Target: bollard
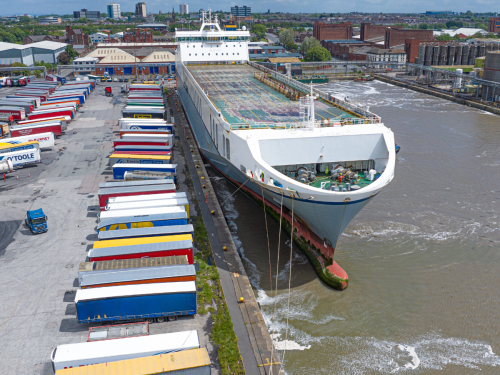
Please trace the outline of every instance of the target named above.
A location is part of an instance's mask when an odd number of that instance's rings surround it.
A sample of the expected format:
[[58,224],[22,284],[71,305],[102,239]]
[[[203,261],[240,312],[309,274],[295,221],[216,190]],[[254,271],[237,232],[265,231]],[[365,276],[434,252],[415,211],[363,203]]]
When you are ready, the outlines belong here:
[[227,251],[227,247],[225,246],[223,246],[223,251]]
[[30,174],[28,174],[28,177],[30,177]]
[[196,165],[196,168],[199,168],[199,165]]
[[203,176],[201,176],[201,179],[205,179],[205,177]]
[[240,297],[239,301],[240,303],[244,303],[245,301],[243,297]]
[[19,180],[19,178],[20,177],[16,176],[16,179]]
[[211,214],[214,215],[215,213],[214,209],[213,211],[212,209]]
[[205,185],[202,185],[203,188],[206,188]]

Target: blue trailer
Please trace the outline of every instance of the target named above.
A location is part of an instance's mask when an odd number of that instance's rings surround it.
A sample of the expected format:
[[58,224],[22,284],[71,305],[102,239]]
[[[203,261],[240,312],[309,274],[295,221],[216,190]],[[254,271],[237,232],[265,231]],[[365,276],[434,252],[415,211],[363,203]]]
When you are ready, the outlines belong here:
[[124,145],[122,146],[114,146],[115,152],[138,151],[171,151],[171,147],[169,146],[153,146],[133,145]]
[[116,180],[123,180],[125,172],[143,171],[150,172],[156,172],[165,173],[173,179],[176,184],[176,172],[177,164],[148,164],[126,163],[121,163],[119,164],[115,164],[112,166],[113,172],[113,178]]
[[122,126],[121,130],[161,130],[170,132],[172,134],[174,133],[173,124],[160,124],[160,123],[152,125],[153,124],[149,124],[137,122],[132,122],[130,123],[126,123]]
[[53,96],[49,96],[49,99],[48,97],[47,102],[59,101],[63,99],[76,99],[80,100],[80,105],[84,104],[86,99],[84,94],[83,93],[80,95],[73,95]]
[[197,298],[195,281],[148,284],[125,285],[77,290],[75,298],[78,323],[85,323],[115,321],[145,320],[151,322],[155,321],[163,322],[166,317],[171,317],[187,315],[195,315],[197,311]]
[[169,213],[150,215],[143,215],[136,217],[132,216],[128,217],[120,217],[103,220],[98,224],[97,229],[98,232],[103,231],[109,231],[130,229],[137,228],[160,227],[165,226],[186,225],[188,219],[187,212],[173,212]]

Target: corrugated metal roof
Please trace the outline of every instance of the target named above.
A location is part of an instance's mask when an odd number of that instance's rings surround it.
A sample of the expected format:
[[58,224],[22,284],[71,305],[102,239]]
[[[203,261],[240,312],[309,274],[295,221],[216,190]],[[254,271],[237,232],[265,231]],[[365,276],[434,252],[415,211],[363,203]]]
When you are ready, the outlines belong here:
[[185,282],[165,283],[143,284],[112,286],[100,288],[78,289],[75,296],[75,303],[86,301],[95,300],[127,297],[132,296],[166,294],[183,293],[196,293],[196,288],[195,281],[183,281]]
[[153,375],[182,370],[203,367],[207,368],[207,372],[199,372],[204,375],[211,373],[210,367],[211,363],[206,348],[199,348],[172,353],[106,363],[61,370],[57,371],[55,375],[96,375],[94,374],[107,375],[125,374],[131,369],[135,369],[133,375]]
[[69,44],[56,42],[48,41],[40,41],[42,42],[38,42],[30,44],[29,46],[36,48],[46,49],[53,50],[57,50],[63,48],[64,48]]
[[192,249],[193,245],[192,240],[182,240],[178,241],[164,242],[133,245],[91,249],[88,254],[88,258],[99,258],[113,256],[135,254],[141,254],[153,252],[166,251],[182,249]]
[[162,279],[189,276],[195,276],[196,273],[194,265],[176,265],[172,266],[167,266],[114,270],[94,272],[87,272],[82,275],[80,281],[80,287],[84,287],[103,284],[107,284],[128,282],[146,280]]
[[181,256],[156,257],[150,258],[146,258],[124,259],[108,261],[88,262],[80,262],[78,272],[101,272],[111,270],[123,269],[142,268],[163,266],[180,265],[188,264],[188,260],[186,254]]
[[108,240],[122,238],[141,237],[184,234],[194,233],[194,229],[192,224],[185,225],[179,225],[165,226],[151,227],[137,228],[117,230],[107,231],[103,231],[99,232],[98,236],[99,240]]

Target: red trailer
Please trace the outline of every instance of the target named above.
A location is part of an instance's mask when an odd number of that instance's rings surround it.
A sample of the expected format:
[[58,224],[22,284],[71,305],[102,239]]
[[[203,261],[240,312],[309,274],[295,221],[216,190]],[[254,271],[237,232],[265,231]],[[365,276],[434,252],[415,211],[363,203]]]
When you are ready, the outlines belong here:
[[156,194],[171,193],[175,193],[176,189],[174,183],[170,184],[154,185],[134,186],[113,188],[103,188],[98,191],[98,197],[100,209],[102,211],[104,211],[107,204],[108,199],[112,197],[124,196],[145,195]]
[[121,154],[140,155],[171,155],[171,151],[122,151],[120,152],[118,151],[113,152],[116,154]]
[[53,117],[68,117],[71,119],[73,118],[74,112],[71,108],[66,107],[66,108],[57,109],[49,110],[43,110],[35,111],[28,116],[30,120],[39,119],[41,119]]
[[121,146],[169,146],[168,141],[148,140],[142,140],[122,139],[115,139],[114,142],[114,147]]
[[115,247],[110,247],[94,248],[90,250],[88,254],[89,262],[114,260],[123,259],[133,259],[149,257],[184,256],[187,256],[189,264],[193,264],[193,248],[192,241],[188,240],[182,240],[180,241],[161,242]]
[[62,136],[62,127],[60,121],[59,123],[53,122],[55,123],[34,124],[30,125],[15,126],[11,126],[11,136],[13,137],[24,136],[43,133],[52,132],[54,133],[54,136]]
[[21,92],[17,91],[13,94],[16,96],[23,97],[28,97],[33,98],[31,97],[39,98],[40,100],[40,102],[46,102],[49,95],[47,92],[47,94],[43,94],[26,92]]
[[8,116],[12,115],[13,119],[16,120],[24,120],[26,117],[25,109],[23,107],[7,106],[0,106],[0,114],[3,114],[4,116]]

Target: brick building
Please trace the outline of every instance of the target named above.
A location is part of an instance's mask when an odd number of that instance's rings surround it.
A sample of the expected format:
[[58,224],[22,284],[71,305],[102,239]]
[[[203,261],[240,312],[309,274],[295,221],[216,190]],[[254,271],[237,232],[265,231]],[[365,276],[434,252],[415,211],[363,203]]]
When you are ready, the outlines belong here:
[[405,42],[405,46],[404,48],[407,55],[407,62],[410,63],[415,63],[415,59],[418,57],[420,41],[419,39],[406,39]]
[[385,31],[384,48],[387,49],[396,46],[404,45],[406,40],[413,38],[423,40],[434,40],[433,34],[433,30],[402,29],[394,28],[387,27]]
[[355,39],[346,39],[344,40],[325,40],[321,41],[321,45],[329,51],[332,57],[344,60],[352,61],[353,60],[365,60],[367,56],[354,53],[362,47],[370,46],[370,50],[375,44],[369,42],[365,42]]
[[123,35],[123,42],[126,43],[152,43],[153,41],[153,32],[151,31],[146,30],[142,31],[138,29],[136,29],[132,32],[125,32]]
[[89,46],[89,36],[83,33],[84,32],[80,29],[72,29],[71,26],[66,26],[66,33],[65,35],[66,43],[70,44],[76,49],[87,49]]
[[338,24],[331,24],[323,23],[316,21],[313,25],[313,36],[319,41],[331,39],[352,39],[353,31],[353,27],[351,22],[346,22]]
[[55,41],[55,39],[53,36],[49,35],[31,35],[23,38],[23,45],[30,44],[43,41]]
[[[360,31],[360,40],[365,41],[377,38],[383,38],[381,39],[382,41],[385,36],[385,31],[387,27],[383,25],[373,25],[370,23],[366,22],[362,22],[361,24]],[[402,26],[395,26],[392,28],[398,29],[402,29]]]
[[491,19],[490,17],[488,31],[489,32],[496,34],[500,33],[500,17],[492,17]]

